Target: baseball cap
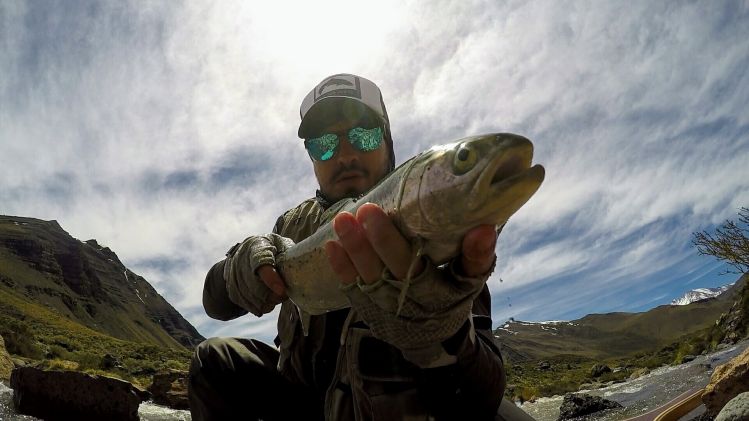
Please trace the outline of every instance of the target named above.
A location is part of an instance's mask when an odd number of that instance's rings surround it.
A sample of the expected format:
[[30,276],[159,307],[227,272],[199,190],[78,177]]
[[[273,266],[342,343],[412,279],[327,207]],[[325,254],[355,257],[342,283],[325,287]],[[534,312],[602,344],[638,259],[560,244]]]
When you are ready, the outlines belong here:
[[317,132],[333,117],[344,114],[368,112],[385,124],[390,125],[380,89],[372,81],[357,75],[341,73],[329,76],[323,80],[312,90],[307,94],[302,103],[300,109],[301,122],[298,131],[298,137],[307,138],[318,134]]

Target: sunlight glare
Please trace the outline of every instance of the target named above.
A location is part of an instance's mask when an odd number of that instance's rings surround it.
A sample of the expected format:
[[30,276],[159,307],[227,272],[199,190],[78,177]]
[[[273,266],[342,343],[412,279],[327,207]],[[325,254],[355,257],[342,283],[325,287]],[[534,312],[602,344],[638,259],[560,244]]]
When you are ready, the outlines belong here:
[[396,2],[392,0],[370,3],[335,0],[316,2],[300,2],[286,1],[266,2],[252,7],[251,13],[253,25],[249,28],[251,41],[262,56],[269,57],[276,63],[303,67],[311,72],[333,69],[350,69],[366,66],[367,62],[382,56],[385,51],[396,47],[388,44],[389,36],[403,19],[404,12],[398,9]]

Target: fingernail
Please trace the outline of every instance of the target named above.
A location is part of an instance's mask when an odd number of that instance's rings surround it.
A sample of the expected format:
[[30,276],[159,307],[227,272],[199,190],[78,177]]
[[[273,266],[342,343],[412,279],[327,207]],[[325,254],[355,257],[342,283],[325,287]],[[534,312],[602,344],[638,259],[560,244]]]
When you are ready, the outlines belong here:
[[349,233],[353,229],[353,225],[349,219],[344,217],[339,217],[334,220],[334,229],[336,233],[339,237],[344,236]]
[[[363,210],[360,207],[357,213],[357,219],[364,229],[368,231],[368,228],[373,226],[376,222],[377,214],[376,216],[374,211]],[[371,202],[366,202],[363,206],[367,205],[371,205]]]
[[365,230],[368,230],[371,224],[370,218],[365,212],[361,217],[360,222],[362,226]]

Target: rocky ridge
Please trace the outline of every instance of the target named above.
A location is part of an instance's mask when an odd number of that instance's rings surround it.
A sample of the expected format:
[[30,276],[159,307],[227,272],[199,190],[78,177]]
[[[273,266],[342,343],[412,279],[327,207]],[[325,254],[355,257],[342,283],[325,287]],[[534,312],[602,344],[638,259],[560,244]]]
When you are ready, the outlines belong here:
[[715,288],[700,288],[689,291],[679,298],[673,300],[670,304],[673,305],[687,305],[697,301],[714,298],[728,290],[734,284],[730,284]]
[[[43,305],[56,311],[64,317],[99,332],[121,339],[173,348],[182,347],[191,348],[204,338],[142,277],[129,270],[112,250],[99,244],[96,240],[80,241],[70,236],[57,222],[12,216],[0,216],[0,291],[5,291],[22,300]],[[0,305],[0,316],[3,309]]]
[[[683,336],[709,328],[721,317],[724,321],[725,329],[729,330],[746,326],[738,315],[742,305],[737,301],[748,281],[746,274],[723,293],[715,297],[694,302],[687,305],[663,305],[642,313],[623,313],[591,314],[577,320],[565,321],[531,322],[511,320],[494,330],[494,334],[506,355],[514,362],[548,359],[555,356],[565,355],[598,360],[626,357],[640,352],[651,352],[679,340]],[[741,337],[741,333],[735,333],[736,340]]]

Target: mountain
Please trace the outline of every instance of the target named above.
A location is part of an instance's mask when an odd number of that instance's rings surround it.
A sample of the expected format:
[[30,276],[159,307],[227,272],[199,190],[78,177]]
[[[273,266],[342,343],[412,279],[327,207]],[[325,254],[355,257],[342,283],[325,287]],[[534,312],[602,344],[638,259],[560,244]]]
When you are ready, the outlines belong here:
[[122,340],[176,349],[192,348],[204,338],[142,277],[129,270],[109,248],[99,245],[96,240],[80,241],[70,236],[57,222],[12,216],[0,216],[0,317],[24,319],[23,308],[33,309],[41,305],[68,320],[97,332]]
[[721,287],[713,288],[700,288],[689,291],[679,298],[673,300],[670,304],[673,305],[686,305],[696,301],[707,299],[714,298],[726,291],[734,284],[729,284]]
[[562,356],[578,357],[598,360],[627,357],[642,352],[650,352],[673,343],[683,336],[714,326],[723,313],[729,310],[740,295],[748,277],[744,276],[724,293],[716,297],[679,306],[665,305],[640,313],[625,313],[591,314],[577,320],[548,322],[524,322],[511,320],[495,330],[494,334],[508,358],[513,361],[527,361]]
[[749,335],[749,273],[745,273],[736,284],[743,284],[739,292],[730,309],[719,318],[715,325],[711,327],[710,336],[717,341],[728,343],[735,343]]

